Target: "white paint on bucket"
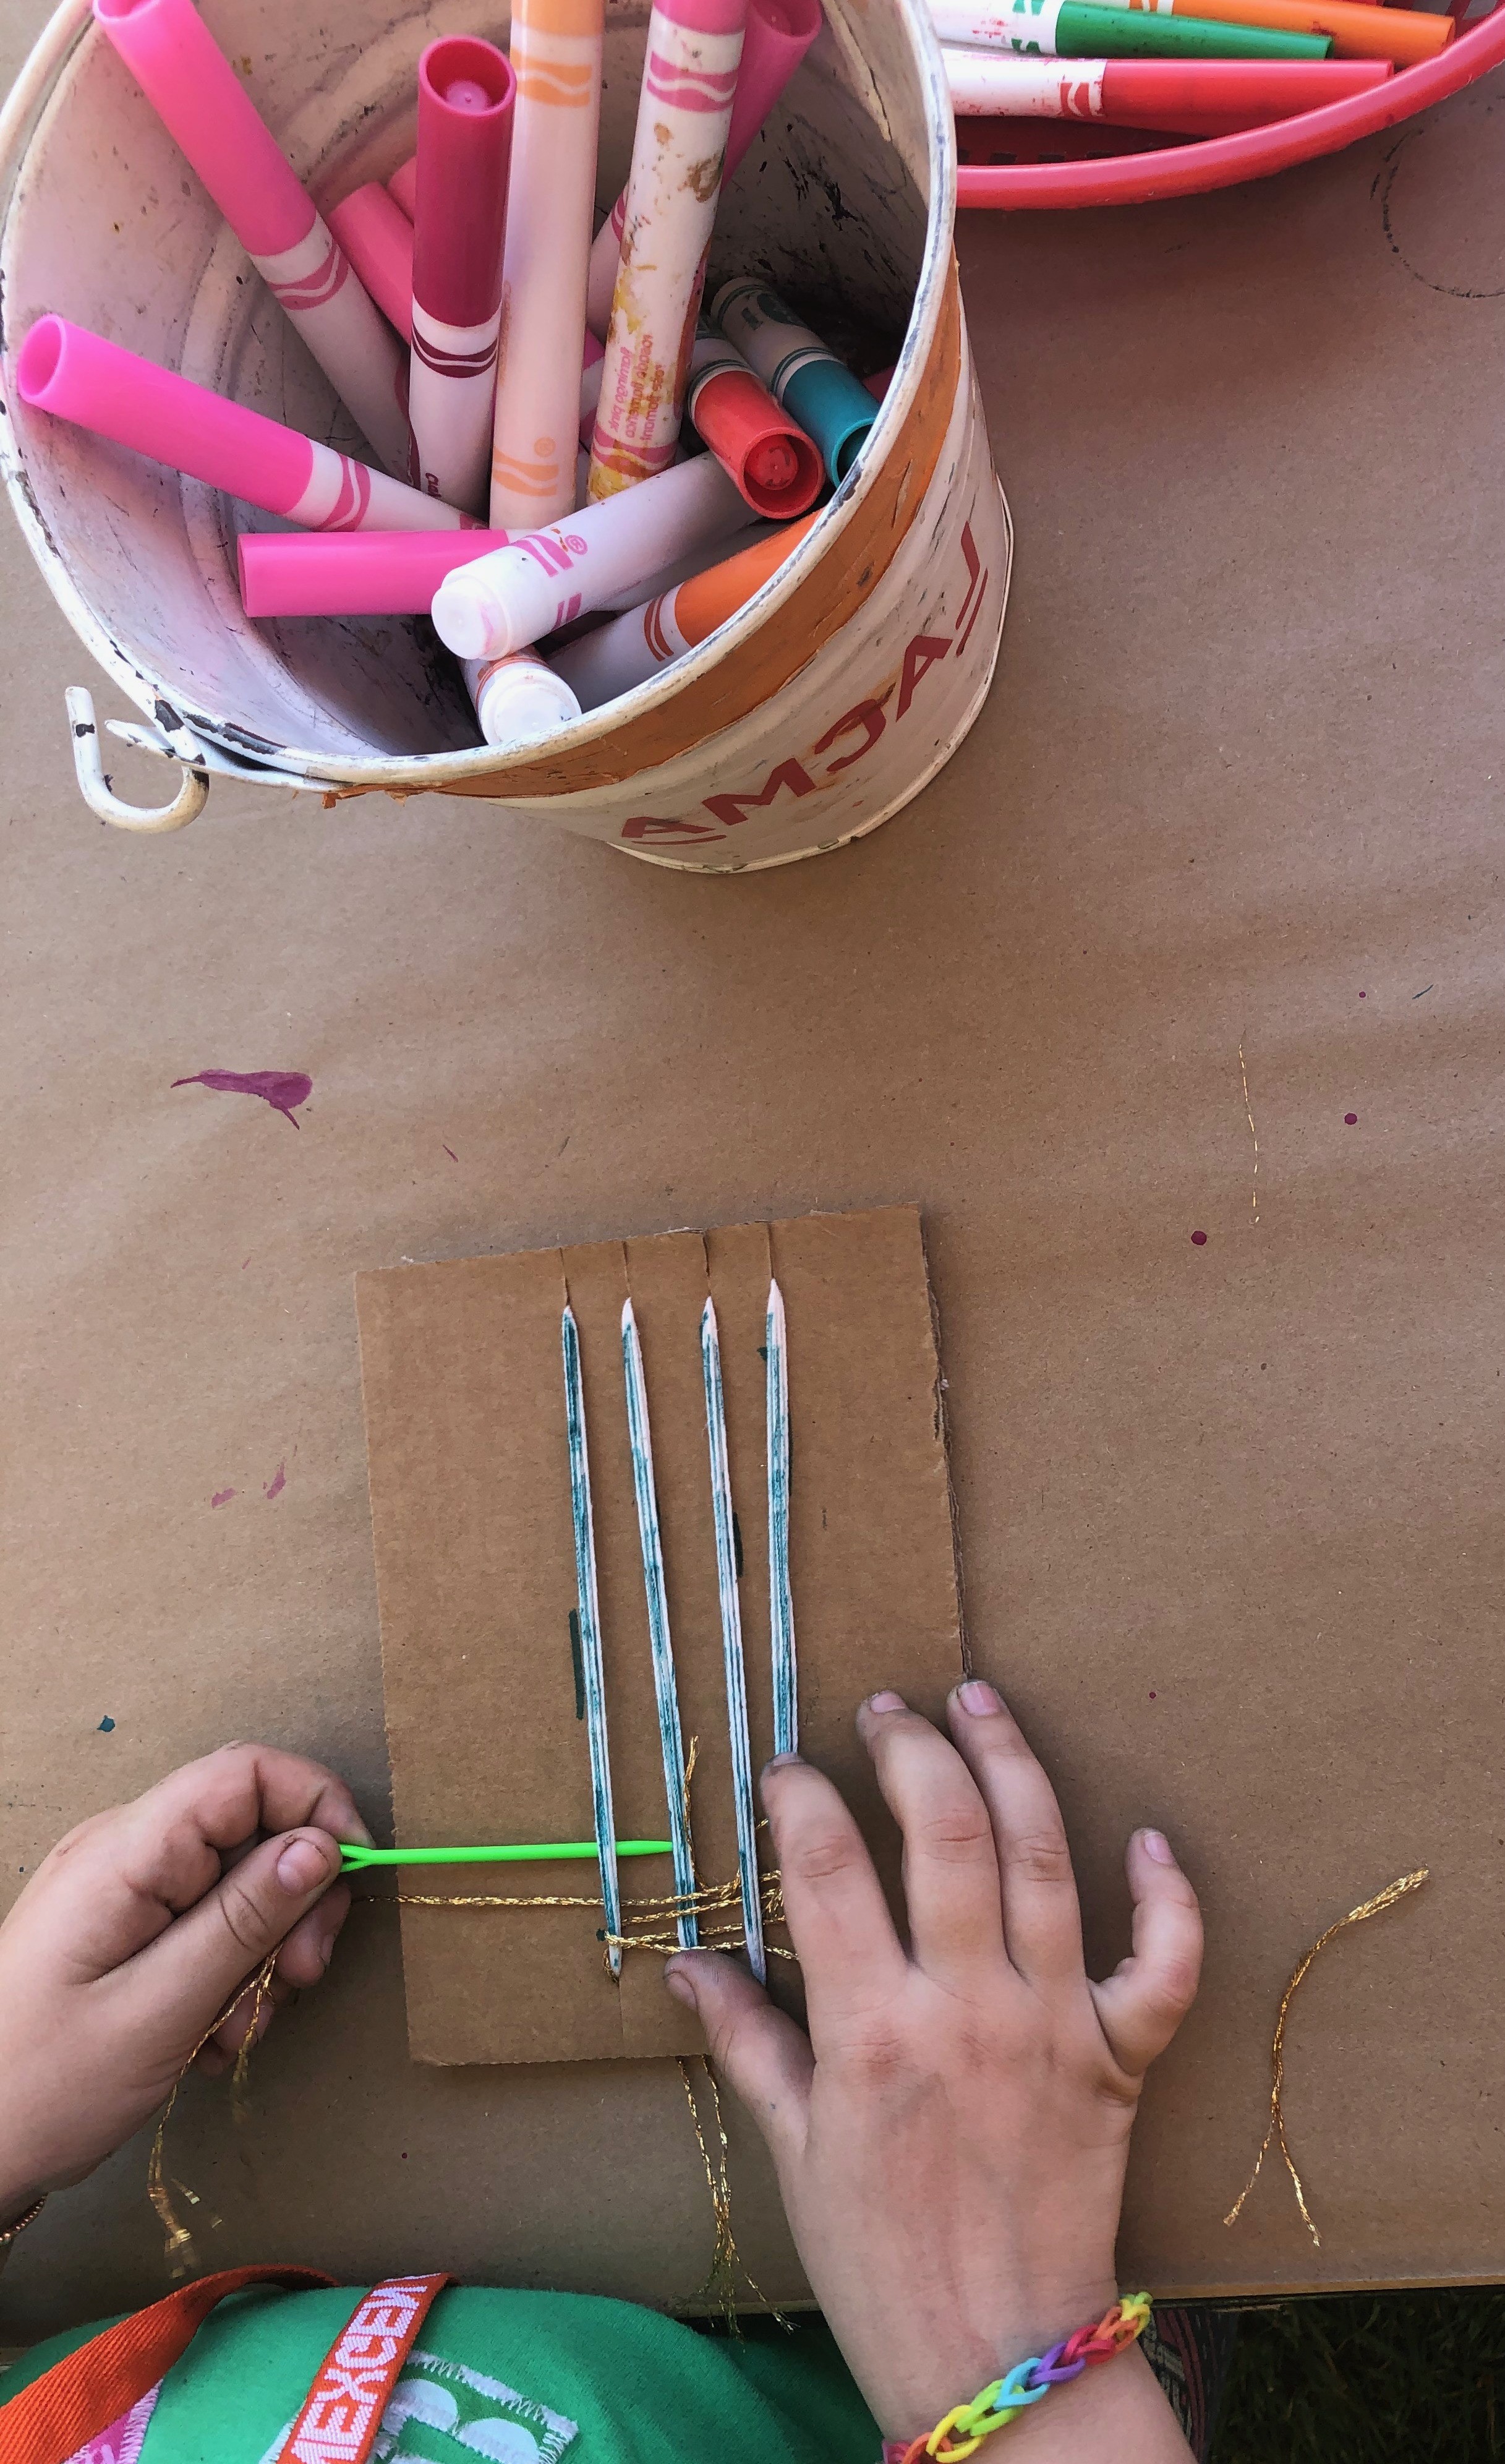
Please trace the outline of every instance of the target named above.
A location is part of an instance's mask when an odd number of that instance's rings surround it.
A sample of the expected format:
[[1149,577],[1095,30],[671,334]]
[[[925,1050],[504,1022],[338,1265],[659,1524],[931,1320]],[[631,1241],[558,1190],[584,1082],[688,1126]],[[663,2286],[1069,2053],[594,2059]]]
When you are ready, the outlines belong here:
[[[196,769],[334,794],[370,789],[473,794],[659,863],[698,870],[741,870],[822,851],[874,827],[916,794],[960,742],[988,692],[1006,605],[1012,539],[971,370],[951,253],[955,158],[949,106],[936,45],[910,0],[828,0],[826,30],[726,194],[711,276],[757,270],[811,315],[905,337],[897,371],[859,466],[788,561],[732,621],[680,663],[520,757],[479,745],[465,688],[423,619],[300,620],[252,626],[240,610],[234,534],[269,518],[18,404],[9,381],[14,353],[37,316],[55,310],[348,451],[361,442],[79,0],[63,0],[0,115],[0,256],[5,312],[0,471],[36,562],[82,642],[152,723],[131,737]],[[412,147],[412,70],[424,42],[462,26],[506,42],[505,19],[475,28],[472,0],[443,0],[393,18],[389,0],[344,0],[336,29],[314,25],[295,0],[207,0],[204,14],[321,206],[396,165]],[[600,194],[616,196],[630,144],[646,9],[627,0],[609,11]]]

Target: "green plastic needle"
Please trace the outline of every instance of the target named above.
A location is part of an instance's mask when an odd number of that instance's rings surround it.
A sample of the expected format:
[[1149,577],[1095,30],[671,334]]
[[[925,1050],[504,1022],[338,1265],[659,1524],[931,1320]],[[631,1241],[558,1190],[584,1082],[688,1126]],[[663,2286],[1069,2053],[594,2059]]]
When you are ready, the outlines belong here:
[[[598,1856],[595,1840],[556,1843],[397,1848],[388,1849],[351,1843],[341,1846],[341,1870],[347,1873],[377,1867],[433,1864],[502,1862],[543,1862],[593,1859]],[[620,1840],[616,1843],[618,1857],[636,1857],[671,1854],[671,1842],[665,1839]]]

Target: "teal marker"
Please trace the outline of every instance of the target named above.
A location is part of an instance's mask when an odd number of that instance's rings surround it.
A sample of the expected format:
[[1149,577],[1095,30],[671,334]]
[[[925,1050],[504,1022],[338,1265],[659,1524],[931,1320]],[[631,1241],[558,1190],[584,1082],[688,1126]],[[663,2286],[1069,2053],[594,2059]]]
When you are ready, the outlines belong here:
[[757,278],[738,277],[722,286],[711,304],[711,317],[777,402],[818,446],[834,485],[846,477],[877,416],[879,406],[859,380],[814,332],[800,323],[781,298]]
[[[349,1842],[341,1845],[341,1872],[350,1873],[378,1867],[501,1862],[546,1862],[595,1859],[598,1854],[597,1842],[591,1840],[556,1843],[396,1848],[386,1849]],[[616,1853],[619,1858],[671,1854],[671,1842],[665,1839],[617,1840]]]
[[930,13],[939,40],[948,45],[1022,55],[1072,58],[1326,59],[1331,50],[1332,36],[1207,20],[1155,9],[1118,5],[1118,0],[931,0]]

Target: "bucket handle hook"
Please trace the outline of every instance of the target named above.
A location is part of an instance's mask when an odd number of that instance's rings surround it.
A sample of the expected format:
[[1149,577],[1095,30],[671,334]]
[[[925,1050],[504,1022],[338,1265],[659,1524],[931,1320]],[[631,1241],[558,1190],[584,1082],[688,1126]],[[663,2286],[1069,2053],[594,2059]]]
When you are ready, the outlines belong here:
[[86,688],[67,687],[65,699],[77,782],[85,803],[100,821],[133,832],[153,834],[173,831],[192,822],[204,808],[208,793],[207,773],[201,767],[182,765],[179,792],[169,803],[156,808],[137,807],[117,798],[103,770],[92,694]]

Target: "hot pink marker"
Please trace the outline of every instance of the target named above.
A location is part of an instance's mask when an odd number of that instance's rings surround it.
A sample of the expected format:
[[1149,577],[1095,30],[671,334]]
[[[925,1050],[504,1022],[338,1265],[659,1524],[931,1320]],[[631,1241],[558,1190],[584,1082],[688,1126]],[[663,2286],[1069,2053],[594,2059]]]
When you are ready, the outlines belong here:
[[454,530],[469,522],[458,511],[247,407],[241,407],[54,314],[33,324],[15,362],[15,384],[22,400],[309,529]]
[[414,447],[413,477],[424,491],[478,515],[487,506],[502,282],[502,256],[515,81],[511,64],[492,44],[462,34],[430,43],[420,59],[409,414]]
[[416,213],[417,177],[417,156],[413,155],[407,158],[391,176],[385,185],[389,193],[411,223]]
[[386,187],[373,181],[352,192],[329,212],[329,225],[371,297],[405,342],[411,340],[413,227]]
[[[725,187],[818,33],[822,22],[820,0],[749,0],[742,51],[721,179]],[[604,339],[610,316],[627,209],[627,193],[624,188],[596,237],[590,256],[586,320],[593,331]]]
[[408,448],[401,349],[190,0],[93,0],[96,22],[124,62],[381,459],[392,471],[405,470]]
[[243,532],[238,540],[240,588],[245,611],[250,617],[426,614],[442,581],[459,564],[510,543],[510,534],[477,528],[430,534],[367,531],[343,537]]

